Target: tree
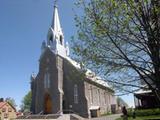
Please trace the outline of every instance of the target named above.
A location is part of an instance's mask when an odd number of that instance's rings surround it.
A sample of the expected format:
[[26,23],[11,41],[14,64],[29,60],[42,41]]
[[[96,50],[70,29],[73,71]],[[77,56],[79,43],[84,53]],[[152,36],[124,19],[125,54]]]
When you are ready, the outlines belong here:
[[31,105],[31,99],[32,95],[30,90],[24,97],[22,101],[21,110],[21,111],[28,112],[30,111]]
[[[74,38],[73,40],[74,44],[74,50],[77,57],[86,66],[91,69],[98,74],[102,76],[103,79],[107,79],[110,83],[114,84],[114,87],[118,89],[116,90],[125,93],[132,93],[139,89],[151,89],[156,96],[159,101],[160,99],[160,1],[158,0],[86,0],[78,0],[77,5],[78,7],[83,8],[84,14],[81,16],[76,15],[75,19],[78,30],[77,33],[78,39]],[[140,85],[140,80],[142,80],[146,83],[147,87]]]
[[5,101],[12,105],[15,109],[17,105],[16,104],[15,100],[13,98],[9,97],[5,99]]

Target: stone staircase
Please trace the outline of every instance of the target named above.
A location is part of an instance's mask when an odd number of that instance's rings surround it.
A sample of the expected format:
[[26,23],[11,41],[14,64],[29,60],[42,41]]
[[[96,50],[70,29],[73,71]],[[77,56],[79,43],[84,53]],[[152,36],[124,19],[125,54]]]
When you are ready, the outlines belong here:
[[56,114],[49,114],[47,115],[30,115],[20,116],[15,119],[18,120],[83,120],[85,119],[79,116],[80,115],[72,114],[62,114],[64,115]]
[[19,120],[24,119],[22,120],[27,119],[56,119],[61,115],[23,115],[25,116],[20,116],[15,119]]

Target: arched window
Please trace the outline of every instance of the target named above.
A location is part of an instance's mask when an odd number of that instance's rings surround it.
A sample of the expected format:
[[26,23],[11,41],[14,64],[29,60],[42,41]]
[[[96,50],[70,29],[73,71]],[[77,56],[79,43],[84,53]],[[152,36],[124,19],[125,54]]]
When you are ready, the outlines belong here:
[[92,105],[93,102],[93,90],[91,85],[89,89],[90,97],[90,101]]
[[100,106],[101,103],[101,93],[99,88],[97,91],[98,95],[97,93],[98,97],[98,102]]
[[106,94],[108,93],[104,92],[104,103],[106,106],[107,102],[107,95]]
[[49,40],[53,42],[53,37],[54,36],[50,35]]
[[44,88],[50,88],[50,75],[47,71],[44,76]]
[[63,38],[61,34],[60,37],[60,44],[63,45]]
[[74,86],[74,103],[77,104],[78,104],[78,87],[76,83]]

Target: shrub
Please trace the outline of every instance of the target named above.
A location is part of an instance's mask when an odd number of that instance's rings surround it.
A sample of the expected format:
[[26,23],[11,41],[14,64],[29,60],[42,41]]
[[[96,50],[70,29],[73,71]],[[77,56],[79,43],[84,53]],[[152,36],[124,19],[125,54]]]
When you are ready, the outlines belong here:
[[[156,115],[160,115],[160,108],[155,108],[157,109],[145,109],[141,110],[143,109],[139,110],[135,110],[136,117],[137,116],[147,116]],[[128,116],[132,116],[133,114],[133,110],[129,109],[128,110]]]

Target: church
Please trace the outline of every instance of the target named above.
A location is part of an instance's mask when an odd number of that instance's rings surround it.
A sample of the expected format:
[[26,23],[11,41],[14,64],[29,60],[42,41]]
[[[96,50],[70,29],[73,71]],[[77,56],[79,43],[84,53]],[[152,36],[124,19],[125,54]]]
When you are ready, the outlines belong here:
[[107,82],[103,81],[100,77],[96,76],[92,71],[88,70],[82,75],[82,70],[80,65],[69,57],[69,48],[68,43],[64,42],[64,37],[60,22],[57,5],[54,5],[53,19],[47,35],[47,40],[42,43],[41,49],[41,53],[39,61],[39,70],[37,75],[31,75],[31,86],[32,96],[31,111],[33,114],[37,114],[41,113],[46,114],[58,114],[75,113],[83,117],[96,117],[106,113],[115,111],[116,103],[116,99],[114,94],[114,90],[109,86]]

